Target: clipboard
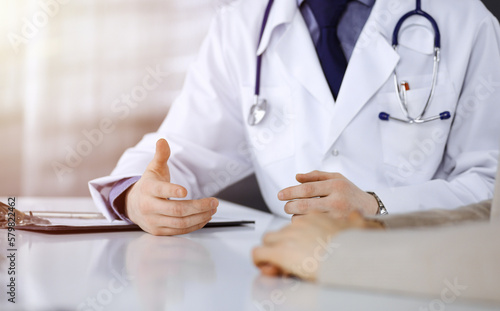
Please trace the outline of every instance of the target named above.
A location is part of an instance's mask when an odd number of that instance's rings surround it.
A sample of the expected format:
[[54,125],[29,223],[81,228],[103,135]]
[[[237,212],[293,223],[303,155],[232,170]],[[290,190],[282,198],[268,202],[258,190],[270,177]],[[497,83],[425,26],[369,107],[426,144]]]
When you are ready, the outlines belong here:
[[[143,231],[138,225],[122,220],[108,221],[101,212],[64,211],[59,210],[53,211],[39,210],[24,212],[0,202],[0,229],[7,229],[7,223],[15,214],[16,221],[15,230],[29,231],[50,234],[74,234],[97,233],[113,232],[136,231]],[[241,220],[222,217],[214,216],[211,221],[204,226],[204,228],[244,226],[251,224],[255,224],[255,220]]]
[[[49,225],[32,225],[16,226],[16,230],[21,230],[49,234],[79,234],[98,233],[115,232],[138,231],[143,231],[137,224],[129,224],[122,221],[118,221],[107,224],[99,224],[93,225],[91,224],[82,226],[74,225],[51,224]],[[203,228],[226,227],[242,226],[249,224],[255,224],[255,221],[251,220],[218,220],[207,223]]]

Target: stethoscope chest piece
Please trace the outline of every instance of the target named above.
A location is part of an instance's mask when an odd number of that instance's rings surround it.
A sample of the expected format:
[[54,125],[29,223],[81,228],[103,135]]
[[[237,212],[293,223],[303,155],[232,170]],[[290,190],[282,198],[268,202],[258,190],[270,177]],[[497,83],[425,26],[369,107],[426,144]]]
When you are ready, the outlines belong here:
[[255,96],[254,100],[254,104],[251,106],[248,118],[248,125],[253,126],[257,125],[262,122],[262,121],[265,117],[267,112],[267,102],[265,99],[261,99],[257,96]]

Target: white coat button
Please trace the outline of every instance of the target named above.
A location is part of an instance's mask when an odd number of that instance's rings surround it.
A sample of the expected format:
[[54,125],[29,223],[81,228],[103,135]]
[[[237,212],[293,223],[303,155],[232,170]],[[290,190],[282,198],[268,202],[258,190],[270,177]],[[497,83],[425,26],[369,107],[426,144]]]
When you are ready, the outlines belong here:
[[335,150],[332,150],[331,154],[336,157],[339,156],[339,150],[337,149],[333,149]]

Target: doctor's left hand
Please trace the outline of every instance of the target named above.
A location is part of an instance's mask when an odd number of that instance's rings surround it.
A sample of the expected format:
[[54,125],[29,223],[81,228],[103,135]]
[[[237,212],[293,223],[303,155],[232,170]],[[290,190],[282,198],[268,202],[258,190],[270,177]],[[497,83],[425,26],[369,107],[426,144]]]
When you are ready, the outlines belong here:
[[338,173],[331,173],[318,171],[314,171],[306,174],[297,174],[296,178],[300,185],[289,187],[282,190],[277,194],[280,201],[288,201],[285,206],[285,212],[289,214],[298,215],[304,215],[313,212],[324,212],[335,218],[343,218],[349,215],[353,211],[359,211],[366,215],[375,215],[378,211],[378,202],[373,196],[363,191],[342,175]]

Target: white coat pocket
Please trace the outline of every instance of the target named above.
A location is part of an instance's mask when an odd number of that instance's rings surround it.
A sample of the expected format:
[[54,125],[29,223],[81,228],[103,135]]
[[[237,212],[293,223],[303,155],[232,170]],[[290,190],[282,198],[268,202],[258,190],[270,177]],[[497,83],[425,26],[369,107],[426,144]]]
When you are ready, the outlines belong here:
[[[418,173],[423,180],[432,178],[442,160],[447,140],[455,111],[457,99],[451,82],[441,75],[441,83],[437,85],[434,96],[427,109],[424,118],[435,116],[445,111],[449,111],[452,115],[452,119],[444,120],[437,120],[421,124],[409,124],[393,120],[386,121],[378,120],[384,161],[388,166],[398,170],[401,174],[408,173],[413,174]],[[409,83],[419,87],[411,89],[407,92],[410,117],[415,118],[421,113],[429,95],[432,76],[412,77],[408,79]],[[379,106],[380,112],[385,112],[397,118],[406,119],[401,109],[396,90],[390,92],[384,92],[377,95],[376,100]],[[425,87],[419,86],[428,85]]]
[[294,111],[290,88],[285,86],[267,87],[262,86],[260,91],[262,99],[267,100],[267,105],[266,114],[263,120],[257,125],[251,126],[247,122],[251,107],[253,103],[254,92],[253,87],[244,87],[242,90],[242,107],[243,118],[246,124],[249,146],[252,154],[260,166],[263,167],[283,159],[293,156],[295,152],[294,129]]

